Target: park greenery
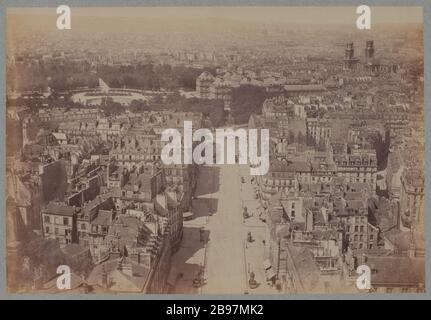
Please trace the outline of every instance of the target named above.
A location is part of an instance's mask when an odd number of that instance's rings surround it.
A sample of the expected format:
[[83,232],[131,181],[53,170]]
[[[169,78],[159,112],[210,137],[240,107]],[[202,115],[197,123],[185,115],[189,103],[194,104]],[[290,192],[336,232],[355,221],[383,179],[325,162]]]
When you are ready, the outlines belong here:
[[210,120],[212,126],[216,127],[224,124],[225,117],[223,101],[219,100],[202,99],[194,97],[190,98],[186,98],[178,93],[168,94],[164,99],[160,96],[156,96],[149,101],[147,108],[154,111],[161,110],[170,110],[176,112],[201,112],[203,116]]
[[184,66],[173,66],[166,64],[162,65],[148,64],[139,64],[135,65],[103,65],[97,68],[97,75],[104,80],[110,87],[117,88],[123,87],[157,91],[162,89],[168,91],[172,91],[182,89],[189,91],[195,90],[196,78],[205,70],[212,72],[215,70],[204,68],[195,68]]
[[251,85],[244,85],[239,87],[232,90],[232,101],[230,106],[231,110],[231,114],[234,119],[236,124],[243,124],[248,123],[251,114],[261,114],[262,110],[262,105],[266,98],[270,97],[272,94],[267,93],[264,88]]
[[181,89],[188,90],[195,90],[196,78],[204,71],[216,72],[211,68],[195,68],[181,65],[177,66],[173,66],[166,64],[140,63],[135,65],[113,64],[103,64],[95,66],[86,61],[78,61],[68,60],[61,63],[45,62],[41,59],[30,63],[18,63],[11,67],[9,65],[7,75],[8,79],[7,83],[11,85],[10,90],[27,91],[34,91],[45,90],[48,86],[55,91],[65,91],[85,87],[94,88],[98,86],[98,79],[101,78],[111,87],[118,88],[126,87],[147,90],[159,90],[163,89],[169,91]]
[[[223,101],[196,98],[187,98],[180,95],[178,90],[191,91],[196,90],[196,78],[205,70],[214,74],[215,70],[208,68],[194,68],[182,65],[174,66],[163,64],[142,63],[134,65],[106,64],[95,66],[86,62],[64,61],[61,65],[41,61],[25,64],[17,64],[13,70],[8,70],[8,83],[12,84],[9,89],[23,91],[42,91],[50,87],[53,93],[49,99],[34,99],[21,101],[26,104],[31,103],[32,109],[49,105],[75,107],[82,107],[78,105],[71,105],[67,95],[61,99],[57,98],[59,93],[86,87],[93,88],[98,87],[98,79],[102,78],[111,88],[133,88],[145,90],[160,91],[160,95],[156,94],[148,101],[139,100],[133,101],[127,108],[107,97],[100,106],[108,116],[119,114],[127,109],[133,112],[139,112],[151,110],[168,110],[190,112],[202,112],[211,122],[215,126],[223,125],[225,120]],[[232,89],[231,114],[236,124],[246,124],[252,112],[260,115],[263,101],[271,95],[263,88],[250,85],[245,85]]]

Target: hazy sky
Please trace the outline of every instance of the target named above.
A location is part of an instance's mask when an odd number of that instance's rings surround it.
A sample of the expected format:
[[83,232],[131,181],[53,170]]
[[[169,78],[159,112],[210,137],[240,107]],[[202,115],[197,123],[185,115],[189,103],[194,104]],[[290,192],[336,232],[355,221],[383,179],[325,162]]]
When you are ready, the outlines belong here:
[[[90,7],[72,7],[72,27],[80,27],[79,23],[91,23],[91,17],[96,17],[104,19],[109,18],[112,22],[113,29],[116,24],[127,23],[125,18],[140,19],[155,22],[174,24],[176,20],[186,20],[191,23],[195,21],[201,23],[206,20],[213,24],[216,21],[234,21],[246,23],[260,23],[295,24],[299,25],[304,24],[350,24],[354,26],[357,18],[356,7],[332,7],[328,6],[316,7],[257,7],[246,6],[242,7],[106,7],[102,8]],[[422,23],[422,7],[371,7],[371,14],[372,24],[389,23]],[[7,8],[9,27],[18,21],[22,21],[26,25],[48,24],[55,28],[56,15],[56,8]],[[74,25],[74,17],[78,19]]]

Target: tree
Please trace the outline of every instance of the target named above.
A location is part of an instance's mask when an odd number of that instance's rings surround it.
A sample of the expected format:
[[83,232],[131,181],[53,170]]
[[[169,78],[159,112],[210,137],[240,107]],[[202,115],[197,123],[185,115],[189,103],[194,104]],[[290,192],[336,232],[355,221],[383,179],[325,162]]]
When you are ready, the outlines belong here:
[[232,101],[230,106],[232,115],[235,120],[235,123],[240,124],[247,123],[252,113],[261,114],[263,102],[271,95],[266,92],[264,88],[251,85],[244,85],[237,88],[232,89]]
[[103,99],[101,105],[101,109],[106,113],[104,114],[108,116],[117,115],[123,113],[125,109],[124,106],[117,102],[113,102],[115,101],[110,97],[107,97]]
[[154,96],[149,102],[147,109],[155,111],[160,110],[172,110],[180,112],[199,112],[201,113],[210,120],[213,126],[219,126],[224,124],[225,115],[224,110],[224,106],[223,101],[219,100],[214,100],[195,98],[187,98],[177,93],[167,95],[164,101],[161,95]]
[[137,113],[143,112],[149,110],[149,108],[147,103],[148,102],[141,99],[137,100],[132,100],[128,108],[130,112]]
[[155,95],[153,98],[152,96],[151,103],[154,104],[162,104],[163,102],[163,97],[160,95],[159,94]]

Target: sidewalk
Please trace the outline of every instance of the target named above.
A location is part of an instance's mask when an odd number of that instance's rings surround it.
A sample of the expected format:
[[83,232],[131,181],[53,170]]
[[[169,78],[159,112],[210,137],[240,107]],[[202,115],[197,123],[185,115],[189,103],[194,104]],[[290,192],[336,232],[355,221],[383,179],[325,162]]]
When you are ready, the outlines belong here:
[[251,231],[253,242],[245,242],[245,255],[247,270],[247,280],[248,282],[250,272],[254,272],[258,287],[254,289],[248,289],[249,294],[275,294],[279,293],[275,288],[268,284],[266,280],[266,276],[264,268],[265,252],[263,242],[261,241],[265,239],[265,229],[259,228],[257,229],[252,229]]
[[[261,207],[259,200],[255,198],[255,192],[257,185],[251,183],[251,178],[248,168],[241,168],[241,177],[244,177],[244,183],[241,183],[241,198],[243,206],[246,206],[248,212],[251,216],[249,218],[243,219],[244,233],[244,241],[245,261],[247,276],[247,283],[252,271],[255,275],[255,279],[258,283],[258,287],[254,289],[248,288],[248,294],[275,294],[279,293],[277,290],[269,285],[266,280],[266,276],[264,268],[265,254],[265,248],[263,242],[266,237],[266,223],[259,219],[259,215]],[[252,242],[247,242],[247,233],[250,232],[253,240]]]
[[174,272],[175,286],[171,293],[176,293],[195,294],[199,293],[199,288],[195,288],[193,285],[193,280],[203,268],[205,263],[205,253],[206,249],[205,242],[200,241],[200,228],[193,226],[187,226],[185,221],[183,232],[183,239],[180,248],[172,257],[172,267],[171,272]]
[[[208,166],[199,168],[197,186],[194,199],[192,201],[192,209],[193,215],[190,220],[183,221],[183,238],[179,250],[172,256],[171,271],[171,277],[175,283],[172,293],[186,293],[198,294],[202,292],[203,287],[193,287],[193,281],[198,274],[205,271],[210,238],[210,227],[208,224],[212,215],[217,213],[218,209],[219,177],[220,169]],[[202,239],[201,238],[201,230],[203,230]]]

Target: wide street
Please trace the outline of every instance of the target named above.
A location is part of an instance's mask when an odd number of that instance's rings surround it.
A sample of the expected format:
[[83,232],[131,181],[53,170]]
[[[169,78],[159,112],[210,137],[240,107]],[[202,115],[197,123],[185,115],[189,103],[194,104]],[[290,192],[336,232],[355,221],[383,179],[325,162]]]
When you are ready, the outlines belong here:
[[207,228],[209,231],[209,241],[207,247],[207,255],[205,275],[207,283],[202,289],[202,293],[244,293],[245,289],[246,279],[244,248],[244,242],[245,236],[242,221],[241,211],[239,167],[236,165],[221,165],[215,167],[220,169],[219,179],[220,178],[218,190],[212,195],[218,200],[217,207],[217,212],[210,218]]
[[[194,216],[192,220],[184,222],[184,235],[182,244],[179,250],[173,257],[172,265],[176,273],[182,276],[177,278],[174,293],[236,294],[249,293],[275,293],[276,291],[266,283],[263,267],[265,252],[263,241],[265,237],[265,225],[258,217],[259,202],[254,197],[254,188],[250,183],[249,170],[247,166],[231,165],[200,166],[193,208]],[[255,272],[258,285],[257,289],[248,289],[249,271]],[[201,270],[206,283],[199,288],[193,287],[193,280]],[[243,218],[243,208],[244,204],[253,216],[245,220]],[[249,230],[252,234],[253,243],[246,243],[246,237]],[[203,235],[204,239],[200,239],[200,229],[204,230]],[[245,183],[241,182],[241,176],[245,177]]]

